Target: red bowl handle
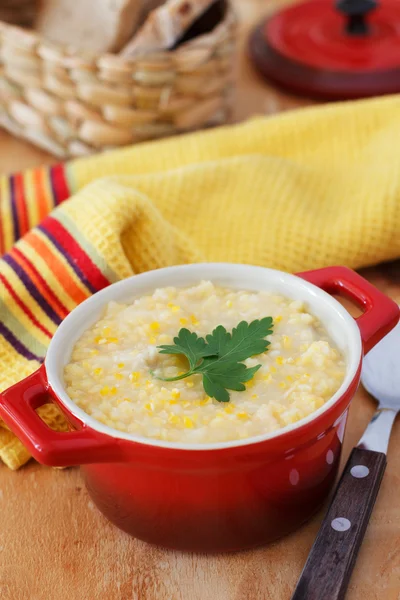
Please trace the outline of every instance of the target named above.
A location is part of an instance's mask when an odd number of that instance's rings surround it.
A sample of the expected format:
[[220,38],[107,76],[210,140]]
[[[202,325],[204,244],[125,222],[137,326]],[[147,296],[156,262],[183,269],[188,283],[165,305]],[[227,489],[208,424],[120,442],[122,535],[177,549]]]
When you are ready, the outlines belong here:
[[400,310],[398,305],[369,282],[354,271],[346,267],[339,266],[304,272],[296,274],[300,277],[329,293],[345,297],[353,301],[357,306],[363,310],[363,314],[356,319],[360,331],[363,344],[364,354],[373,348],[399,321]]
[[43,365],[34,373],[0,394],[0,415],[11,430],[24,444],[36,460],[43,464],[54,466],[70,466],[89,463],[110,462],[121,459],[117,440],[84,426],[79,430],[72,430],[68,432],[58,432],[50,429],[34,410],[49,401],[49,386]]

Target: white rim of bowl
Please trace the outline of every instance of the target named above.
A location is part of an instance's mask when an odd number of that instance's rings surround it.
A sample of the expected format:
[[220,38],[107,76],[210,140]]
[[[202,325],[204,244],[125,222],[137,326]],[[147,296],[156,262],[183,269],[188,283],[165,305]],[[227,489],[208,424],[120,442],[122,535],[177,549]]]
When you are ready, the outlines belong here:
[[[221,450],[260,443],[287,434],[308,424],[330,409],[345,393],[356,375],[362,356],[361,334],[355,320],[338,301],[324,291],[300,277],[282,271],[251,265],[231,263],[196,263],[162,268],[138,274],[115,283],[94,294],[75,308],[62,322],[51,340],[44,363],[49,384],[63,406],[85,426],[115,439],[121,439],[140,444],[174,450],[198,451]],[[206,269],[209,275],[206,279],[217,282],[228,272],[234,270],[238,277],[245,272],[263,276],[269,275],[276,278],[292,289],[299,288],[306,289],[330,307],[337,318],[344,321],[348,330],[348,339],[353,359],[348,366],[344,381],[337,391],[323,406],[297,422],[270,433],[233,441],[196,444],[163,441],[123,432],[103,424],[89,415],[70,399],[57,372],[56,348],[60,345],[65,345],[65,340],[71,338],[74,322],[90,311],[92,303],[104,306],[116,296],[122,301],[123,296],[132,298],[141,294],[135,294],[135,289],[141,282],[146,288],[146,293],[150,293],[158,287],[164,287],[169,284],[158,285],[156,280],[168,281],[173,275],[190,271],[193,275]],[[198,275],[197,283],[206,277]],[[192,284],[188,282],[176,287]]]

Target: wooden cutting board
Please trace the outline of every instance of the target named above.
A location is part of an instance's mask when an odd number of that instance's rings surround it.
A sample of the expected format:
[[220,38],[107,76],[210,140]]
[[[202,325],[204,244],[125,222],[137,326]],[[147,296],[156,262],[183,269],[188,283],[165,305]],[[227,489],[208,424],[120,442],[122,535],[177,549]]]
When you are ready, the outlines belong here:
[[[232,555],[211,556],[184,554],[153,547],[131,538],[108,523],[92,504],[84,488],[77,468],[62,471],[43,467],[31,461],[28,466],[15,473],[0,465],[0,600],[232,600],[289,600],[321,521],[322,512],[300,530],[288,537],[264,548]],[[347,600],[400,600],[400,424],[398,422],[391,441],[388,466],[382,487],[350,585]],[[239,82],[235,119],[240,120],[250,115],[272,113],[310,103],[281,93],[261,82],[248,62],[244,46],[250,26],[271,9],[272,3],[265,0],[236,0],[236,6],[241,25],[241,46],[238,64]],[[0,172],[12,171],[54,161],[51,157],[0,132]],[[374,412],[374,404],[361,389],[351,407],[343,454],[344,461]],[[364,271],[369,279],[400,302],[400,263]]]

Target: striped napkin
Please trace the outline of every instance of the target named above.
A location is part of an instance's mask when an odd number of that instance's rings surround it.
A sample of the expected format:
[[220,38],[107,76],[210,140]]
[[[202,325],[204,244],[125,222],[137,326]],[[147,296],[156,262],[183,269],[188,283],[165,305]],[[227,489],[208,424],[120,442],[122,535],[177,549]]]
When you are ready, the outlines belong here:
[[[0,188],[0,391],[31,373],[42,361],[50,340],[61,320],[80,302],[105,286],[138,272],[179,263],[205,261],[248,262],[293,272],[340,263],[356,268],[400,256],[400,153],[396,151],[400,128],[400,97],[396,97],[332,105],[287,113],[271,118],[257,118],[243,124],[132,147],[47,168],[39,168],[1,178]],[[10,468],[17,468],[29,459],[29,453],[0,422],[0,457]],[[65,428],[65,422],[54,406],[41,407],[41,416],[54,428]]]

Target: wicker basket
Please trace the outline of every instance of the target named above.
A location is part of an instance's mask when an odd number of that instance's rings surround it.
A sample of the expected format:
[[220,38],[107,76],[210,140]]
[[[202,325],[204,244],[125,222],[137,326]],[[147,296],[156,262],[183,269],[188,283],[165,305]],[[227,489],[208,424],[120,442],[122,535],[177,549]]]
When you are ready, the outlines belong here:
[[229,8],[223,20],[212,32],[189,41],[173,51],[151,54],[135,59],[129,59],[116,55],[84,55],[50,43],[40,37],[34,32],[0,22],[0,126],[61,158],[73,157],[226,122],[229,117],[233,79],[233,58],[236,30],[234,16]]

